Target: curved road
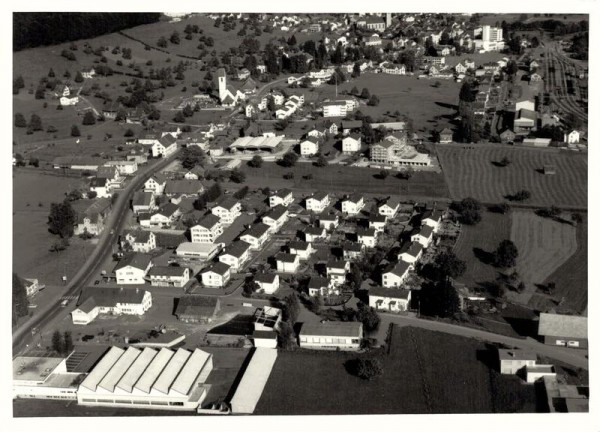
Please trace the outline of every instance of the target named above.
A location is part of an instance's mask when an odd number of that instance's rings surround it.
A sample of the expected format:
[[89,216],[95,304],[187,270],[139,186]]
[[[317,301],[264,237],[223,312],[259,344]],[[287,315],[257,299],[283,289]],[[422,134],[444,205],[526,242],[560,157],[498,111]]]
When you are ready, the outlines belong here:
[[[116,242],[125,222],[129,207],[129,203],[135,191],[140,188],[149,177],[166,166],[173,161],[179,152],[179,150],[169,157],[141,170],[119,194],[107,221],[102,235],[95,249],[81,268],[69,283],[67,290],[61,297],[76,295],[80,289],[88,285],[97,274],[102,264],[112,252],[112,245]],[[35,327],[42,328],[51,320],[65,310],[60,305],[61,300],[57,298],[56,302],[48,304],[20,327],[13,331],[13,356],[21,351],[32,339],[31,330]]]

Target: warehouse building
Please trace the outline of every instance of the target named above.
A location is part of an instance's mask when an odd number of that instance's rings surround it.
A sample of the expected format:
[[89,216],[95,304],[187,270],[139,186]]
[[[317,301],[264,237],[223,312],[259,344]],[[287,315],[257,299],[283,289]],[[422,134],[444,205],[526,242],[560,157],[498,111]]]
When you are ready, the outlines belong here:
[[252,414],[261,396],[277,357],[277,350],[266,348],[256,348],[240,382],[231,400],[231,408],[233,414]]
[[76,400],[77,386],[83,375],[79,373],[71,373],[67,372],[66,358],[58,357],[50,357],[18,356],[13,361],[13,398],[53,399],[72,400]]
[[275,153],[279,148],[279,146],[284,137],[283,136],[271,137],[267,137],[263,136],[259,137],[253,137],[247,136],[239,138],[229,146],[230,151],[235,152],[262,152]]
[[212,354],[197,349],[192,352],[182,348],[176,351],[166,348],[158,350],[151,348],[140,349],[133,347],[125,349],[113,346],[94,368],[80,385],[77,392],[78,404],[97,406],[112,406],[134,408],[179,410],[188,411],[197,410],[207,395],[206,381],[213,368]]

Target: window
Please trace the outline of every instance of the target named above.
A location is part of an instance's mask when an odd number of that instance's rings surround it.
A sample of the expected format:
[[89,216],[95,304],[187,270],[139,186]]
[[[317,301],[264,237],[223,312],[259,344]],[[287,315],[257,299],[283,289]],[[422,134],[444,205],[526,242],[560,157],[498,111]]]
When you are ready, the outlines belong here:
[[567,343],[563,340],[557,340],[556,339],[555,344],[561,346],[565,346],[566,344]]
[[169,402],[169,405],[172,406],[182,406],[185,404],[182,402]]
[[579,341],[568,341],[568,346],[571,347],[579,347]]

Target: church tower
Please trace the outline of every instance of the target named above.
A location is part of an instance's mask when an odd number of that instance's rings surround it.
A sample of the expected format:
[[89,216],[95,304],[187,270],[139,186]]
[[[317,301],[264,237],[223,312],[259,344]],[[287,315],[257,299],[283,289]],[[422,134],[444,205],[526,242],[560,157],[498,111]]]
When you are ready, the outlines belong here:
[[217,71],[218,82],[219,96],[220,101],[223,101],[226,96],[227,92],[226,75],[225,69],[220,67]]

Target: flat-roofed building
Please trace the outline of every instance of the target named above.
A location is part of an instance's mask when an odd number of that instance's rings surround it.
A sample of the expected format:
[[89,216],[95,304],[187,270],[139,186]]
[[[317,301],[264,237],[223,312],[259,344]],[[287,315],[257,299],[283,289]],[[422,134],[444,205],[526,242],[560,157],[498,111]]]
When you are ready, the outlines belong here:
[[253,414],[257,404],[260,399],[273,367],[277,358],[277,350],[268,348],[259,348],[255,350],[235,392],[231,400],[231,405],[232,413],[237,414]]
[[126,348],[112,347],[97,364],[79,386],[77,393],[78,404],[97,406],[112,406],[134,408],[179,410],[192,411],[198,408],[206,396],[208,388],[205,383],[213,368],[213,355],[197,348],[192,352],[181,348],[176,351],[166,348],[158,350],[151,348],[140,349],[133,347]]
[[194,259],[205,261],[207,261],[211,259],[219,252],[220,248],[219,244],[207,243],[183,242],[177,247],[176,251],[176,255],[183,258]]
[[539,320],[538,335],[543,338],[544,344],[552,345],[565,346],[575,348],[588,348],[587,317],[579,316],[563,315],[547,313],[541,313]]
[[12,387],[13,399],[18,399],[22,398],[35,399],[76,400],[77,384],[83,375],[79,373],[71,373],[67,371],[66,358],[56,357],[18,356],[13,359],[13,374]]
[[323,322],[318,324],[306,323],[303,324],[299,334],[299,343],[302,348],[313,349],[355,351],[359,349],[361,340],[363,337],[363,327],[361,322]]

